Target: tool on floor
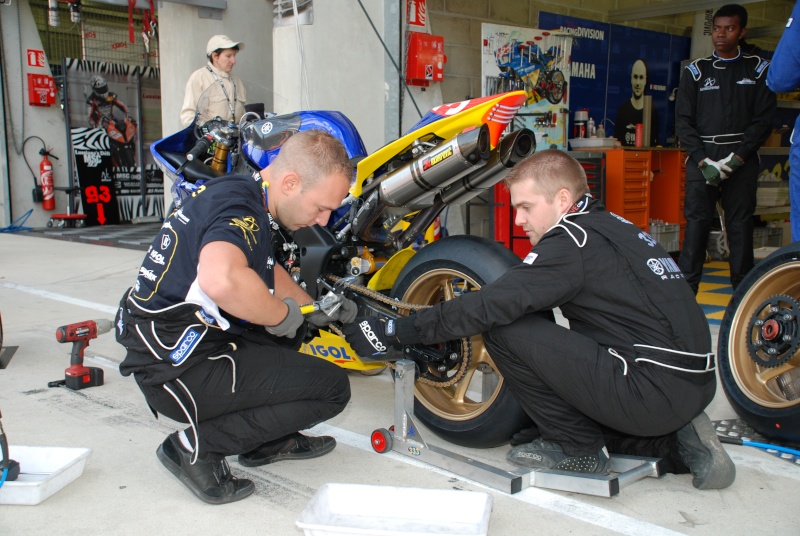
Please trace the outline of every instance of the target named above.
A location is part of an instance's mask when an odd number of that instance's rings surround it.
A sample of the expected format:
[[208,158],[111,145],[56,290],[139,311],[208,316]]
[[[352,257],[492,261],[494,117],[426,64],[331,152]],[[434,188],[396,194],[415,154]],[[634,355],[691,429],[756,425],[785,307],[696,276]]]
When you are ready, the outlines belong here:
[[380,454],[391,450],[463,476],[512,495],[530,486],[608,497],[617,495],[622,487],[647,477],[661,477],[664,473],[661,459],[619,455],[611,455],[611,475],[587,474],[556,470],[534,470],[517,466],[497,467],[429,444],[424,441],[414,420],[414,395],[415,363],[410,360],[405,359],[395,362],[395,423],[391,431],[381,428],[371,433],[371,442],[374,450]]
[[70,389],[75,390],[104,385],[104,374],[102,369],[98,367],[87,367],[83,365],[85,349],[89,346],[89,341],[96,338],[101,334],[110,331],[113,325],[111,321],[105,319],[89,320],[59,327],[56,331],[56,340],[61,343],[73,342],[70,365],[65,371],[65,379],[49,382],[47,387],[65,386]]

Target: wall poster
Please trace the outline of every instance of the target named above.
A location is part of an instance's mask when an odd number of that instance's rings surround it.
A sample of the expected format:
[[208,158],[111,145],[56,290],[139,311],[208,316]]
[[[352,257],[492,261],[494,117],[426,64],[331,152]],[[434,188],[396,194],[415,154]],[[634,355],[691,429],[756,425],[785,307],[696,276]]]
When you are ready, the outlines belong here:
[[158,69],[70,59],[64,59],[64,66],[67,121],[69,125],[73,160],[72,164],[75,182],[81,189],[81,211],[87,215],[87,225],[102,225],[123,223],[146,217],[163,218],[163,179],[149,151],[149,144],[161,138],[160,91]]
[[519,111],[514,121],[514,129],[525,127],[535,131],[537,140],[537,150],[554,146],[563,149],[567,147],[567,123],[569,106],[571,37],[567,34],[535,29],[482,23],[482,66],[483,96],[521,89],[527,92],[527,102]]

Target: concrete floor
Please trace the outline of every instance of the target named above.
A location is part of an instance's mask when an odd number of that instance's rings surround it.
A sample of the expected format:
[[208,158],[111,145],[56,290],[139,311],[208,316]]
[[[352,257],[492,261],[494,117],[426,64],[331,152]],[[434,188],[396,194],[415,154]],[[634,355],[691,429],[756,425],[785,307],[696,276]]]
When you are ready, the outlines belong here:
[[[151,416],[133,379],[120,376],[116,369],[124,354],[110,332],[92,341],[86,352],[86,365],[104,368],[105,385],[79,391],[46,387],[49,381],[62,379],[69,362],[69,345],[56,343],[54,335],[57,326],[93,318],[112,318],[119,298],[135,278],[144,251],[44,238],[41,233],[0,234],[0,309],[4,331],[4,347],[18,347],[6,369],[0,369],[0,407],[3,427],[11,445],[29,446],[86,447],[93,449],[81,477],[37,506],[0,506],[0,535],[54,535],[179,533],[184,534],[303,534],[294,522],[319,487],[327,482],[489,492],[493,500],[488,534],[590,534],[797,535],[800,515],[795,503],[800,484],[800,467],[751,447],[725,445],[737,465],[737,481],[727,490],[702,492],[692,488],[690,475],[667,475],[660,479],[647,478],[624,488],[618,496],[608,498],[531,488],[509,495],[394,453],[379,455],[370,448],[369,435],[374,429],[393,425],[393,384],[387,373],[372,377],[351,373],[352,401],[342,414],[311,431],[336,436],[339,445],[331,454],[314,460],[280,463],[250,470],[231,463],[234,472],[256,481],[256,494],[241,502],[215,507],[200,502],[159,463],[154,453],[161,440],[180,426],[166,418],[156,420]],[[427,433],[429,443],[496,465],[502,465],[507,447],[474,451],[450,445]],[[707,411],[713,420],[736,417],[720,389]],[[415,495],[410,492],[404,502],[396,504],[398,516],[415,508]],[[440,505],[448,511],[460,508],[458,503]]]

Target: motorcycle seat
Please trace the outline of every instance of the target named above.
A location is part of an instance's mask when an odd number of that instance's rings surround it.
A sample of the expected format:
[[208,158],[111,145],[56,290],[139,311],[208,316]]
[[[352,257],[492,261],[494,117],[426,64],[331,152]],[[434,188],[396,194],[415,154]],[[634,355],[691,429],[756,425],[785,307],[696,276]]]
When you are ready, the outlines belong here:
[[[198,160],[193,160],[186,165],[182,172],[184,179],[189,182],[194,183],[200,180],[206,181],[223,176],[227,173],[214,170],[209,166]],[[159,153],[175,170],[179,167],[186,161],[186,154],[179,152],[164,152]]]

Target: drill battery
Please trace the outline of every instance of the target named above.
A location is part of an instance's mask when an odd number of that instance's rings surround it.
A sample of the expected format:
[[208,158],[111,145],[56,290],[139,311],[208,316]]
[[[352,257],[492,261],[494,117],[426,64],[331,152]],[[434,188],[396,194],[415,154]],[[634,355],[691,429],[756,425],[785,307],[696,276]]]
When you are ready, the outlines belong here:
[[98,367],[71,366],[65,370],[65,381],[64,385],[71,390],[78,390],[90,387],[98,386],[102,386],[104,382],[104,373],[103,369]]

